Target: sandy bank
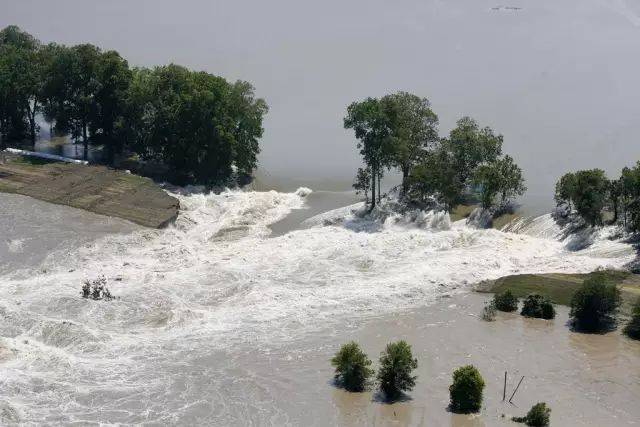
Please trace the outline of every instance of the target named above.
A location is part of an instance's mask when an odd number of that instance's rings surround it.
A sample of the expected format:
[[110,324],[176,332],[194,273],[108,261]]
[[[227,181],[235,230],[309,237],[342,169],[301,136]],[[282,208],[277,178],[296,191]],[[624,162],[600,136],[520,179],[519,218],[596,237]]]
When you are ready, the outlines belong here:
[[0,154],[0,191],[28,196],[48,202],[65,205],[104,215],[122,218],[147,227],[161,228],[174,221],[178,214],[179,201],[165,192],[150,179],[100,166],[91,166],[47,161],[39,159],[30,159],[4,153]]

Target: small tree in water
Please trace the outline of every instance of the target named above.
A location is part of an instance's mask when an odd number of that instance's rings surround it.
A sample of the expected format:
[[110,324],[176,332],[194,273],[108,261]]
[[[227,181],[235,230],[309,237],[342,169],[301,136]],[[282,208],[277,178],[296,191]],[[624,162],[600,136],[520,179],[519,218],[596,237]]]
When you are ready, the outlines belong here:
[[624,329],[624,333],[629,337],[635,339],[640,339],[640,299],[639,297],[633,308],[632,313],[632,317],[629,322]]
[[100,299],[110,300],[115,298],[110,292],[106,285],[107,282],[105,276],[101,276],[93,281],[85,280],[82,287],[81,294],[83,298],[88,298],[96,300],[102,300]]
[[525,417],[513,417],[512,420],[516,422],[524,423],[528,426],[533,427],[545,427],[549,425],[550,421],[550,417],[551,409],[547,407],[544,402],[540,402],[533,406],[529,411]]
[[615,324],[617,312],[621,302],[620,290],[613,284],[606,284],[603,277],[595,276],[586,280],[581,287],[577,290],[572,298],[571,305],[570,316],[575,326],[580,329],[587,331],[596,331],[608,328]]
[[523,307],[521,311],[521,315],[528,317],[547,319],[551,319],[555,318],[555,309],[552,302],[549,299],[537,294],[531,294],[524,300]]
[[483,397],[483,390],[485,386],[484,380],[477,369],[471,365],[458,368],[453,374],[453,384],[449,387],[450,395],[450,408],[453,412],[464,413],[478,412],[481,408]]
[[370,367],[372,363],[365,353],[362,351],[357,343],[353,341],[343,345],[331,360],[332,365],[335,369],[335,379],[346,389],[350,391],[361,391],[365,389],[370,377],[373,375],[373,371]]
[[502,311],[507,312],[511,312],[517,310],[518,306],[518,300],[509,289],[502,293],[494,295],[493,303],[496,309]]
[[380,388],[387,398],[392,400],[398,398],[403,391],[411,391],[415,385],[416,376],[411,375],[412,371],[418,367],[417,359],[413,358],[411,347],[406,341],[402,340],[395,343],[391,343],[387,345],[385,350],[380,357],[380,366],[377,377]]

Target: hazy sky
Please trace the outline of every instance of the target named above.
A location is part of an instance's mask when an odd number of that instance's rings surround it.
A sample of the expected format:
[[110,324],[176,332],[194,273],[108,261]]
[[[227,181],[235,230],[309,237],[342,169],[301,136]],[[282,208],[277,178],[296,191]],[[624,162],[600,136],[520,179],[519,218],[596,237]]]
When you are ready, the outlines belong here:
[[[174,62],[223,76],[251,81],[270,107],[262,143],[261,167],[272,175],[350,178],[359,164],[353,136],[341,127],[345,108],[351,101],[404,89],[429,98],[441,121],[441,134],[446,134],[461,115],[469,115],[505,135],[505,151],[513,155],[524,169],[531,195],[550,193],[555,181],[565,170],[599,166],[612,173],[640,159],[640,0],[500,0],[314,1],[117,0],[103,1],[77,0],[0,0],[0,25],[17,24],[45,42],[54,41],[70,44],[89,41],[106,49],[116,49],[134,65],[153,65]],[[522,8],[492,10],[501,5]]]

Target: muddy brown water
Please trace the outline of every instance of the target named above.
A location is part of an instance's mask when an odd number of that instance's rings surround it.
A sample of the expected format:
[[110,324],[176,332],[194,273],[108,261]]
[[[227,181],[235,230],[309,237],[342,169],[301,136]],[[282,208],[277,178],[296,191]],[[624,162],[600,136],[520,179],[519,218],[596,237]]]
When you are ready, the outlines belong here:
[[[602,335],[573,333],[566,325],[569,310],[558,306],[558,317],[552,321],[524,318],[516,314],[499,313],[495,322],[485,322],[478,318],[487,296],[468,293],[442,299],[436,304],[419,310],[353,323],[294,342],[286,348],[266,352],[249,352],[235,361],[250,372],[250,381],[277,401],[269,403],[278,407],[273,419],[278,423],[295,425],[390,426],[474,426],[519,425],[510,421],[511,417],[524,415],[533,404],[543,401],[552,407],[552,426],[601,426],[638,425],[640,417],[640,343],[629,340],[617,332]],[[384,402],[375,390],[362,393],[350,393],[334,386],[329,360],[342,343],[353,339],[359,342],[377,366],[378,354],[388,342],[405,338],[411,345],[419,363],[417,385],[402,401],[391,404]],[[482,411],[474,416],[448,413],[448,388],[453,370],[468,363],[477,366],[487,383]],[[502,401],[504,373],[508,372],[507,401],[521,377],[525,377],[511,404]],[[248,412],[260,413],[255,407]]]

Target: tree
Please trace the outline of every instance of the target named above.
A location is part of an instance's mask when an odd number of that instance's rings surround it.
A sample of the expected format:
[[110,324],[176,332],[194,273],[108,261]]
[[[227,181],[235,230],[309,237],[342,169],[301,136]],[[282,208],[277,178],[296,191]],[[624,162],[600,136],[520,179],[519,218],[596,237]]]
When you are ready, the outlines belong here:
[[508,312],[512,312],[518,309],[518,298],[509,290],[507,290],[502,293],[498,293],[494,295],[493,304],[497,310]]
[[417,359],[413,358],[411,347],[406,341],[402,340],[397,342],[388,344],[384,352],[382,352],[379,360],[380,366],[377,376],[380,388],[388,399],[395,399],[399,397],[402,392],[412,390],[415,385],[416,376],[412,376],[412,371],[418,367]]
[[263,136],[263,117],[268,113],[268,107],[266,103],[263,99],[255,97],[253,86],[249,83],[244,81],[238,81],[230,87],[228,102],[228,106],[233,122],[233,131],[234,137],[232,146],[234,163],[240,176],[250,177],[257,166],[257,156],[260,151],[258,140]]
[[94,95],[95,109],[95,116],[91,118],[90,125],[93,141],[104,145],[109,163],[113,163],[115,154],[121,153],[125,139],[122,135],[126,130],[124,117],[126,106],[127,92],[132,79],[132,75],[127,62],[115,51],[101,52],[96,60],[95,69],[96,90]]
[[373,375],[373,371],[370,367],[372,363],[365,353],[362,351],[357,343],[353,341],[343,345],[331,360],[331,364],[335,369],[335,377],[348,391],[360,391],[364,390],[370,377]]
[[475,170],[479,165],[494,162],[502,153],[502,147],[503,139],[502,135],[495,135],[492,129],[487,127],[481,129],[476,121],[469,117],[464,117],[457,121],[457,126],[451,131],[449,137],[446,142],[453,154],[455,167],[457,171],[459,181],[465,184],[469,182]]
[[526,190],[521,169],[516,165],[511,157],[507,155],[502,158],[498,158],[492,162],[485,165],[478,166],[474,173],[472,182],[479,187],[480,197],[483,208],[488,209],[494,207],[496,203],[496,198],[499,197],[498,205],[503,208],[510,203],[514,197],[522,195]]
[[617,311],[621,302],[620,290],[613,284],[606,284],[604,278],[598,275],[584,281],[582,285],[574,294],[571,301],[571,305],[570,316],[575,326],[580,329],[591,332],[601,330],[609,327],[615,323]]
[[624,333],[629,337],[640,341],[640,299],[639,297],[632,309],[631,318],[627,324],[624,329]]
[[376,203],[376,182],[382,168],[390,165],[391,150],[391,129],[388,117],[380,100],[373,98],[368,98],[363,101],[350,104],[347,109],[347,114],[344,120],[344,129],[353,129],[358,140],[357,146],[365,164],[371,170],[371,190],[372,194],[370,210],[374,210]]
[[398,167],[402,174],[402,195],[406,197],[409,187],[409,176],[412,169],[434,142],[438,141],[438,116],[431,110],[428,98],[421,98],[407,92],[400,92],[384,96],[381,101],[386,114],[389,119],[389,125],[391,129],[391,143],[393,147],[391,158],[392,165]]
[[27,135],[34,143],[38,132],[36,117],[41,110],[42,86],[42,59],[40,55],[40,42],[33,37],[16,26],[9,26],[0,31],[0,131],[4,137],[11,139],[21,139]]
[[607,199],[608,181],[603,170],[597,169],[579,171],[575,173],[575,187],[573,201],[577,212],[586,222],[593,226],[602,224],[602,211],[605,205]]
[[550,417],[551,409],[547,407],[546,403],[540,402],[535,405],[530,409],[525,417],[514,417],[511,419],[515,422],[525,423],[527,426],[534,427],[545,427],[549,425],[550,421]]
[[367,168],[358,168],[357,174],[355,180],[353,184],[353,188],[354,188],[357,194],[363,194],[365,197],[365,203],[368,204],[368,192],[370,187],[371,181],[370,170]]
[[451,210],[462,200],[464,189],[464,184],[459,181],[459,177],[455,166],[453,154],[442,143],[433,150],[425,155],[421,162],[414,167],[410,176],[410,192],[411,198],[419,200],[423,202],[430,196],[434,197],[436,201],[444,205],[446,209]]
[[559,206],[562,203],[567,203],[570,209],[572,209],[572,200],[575,196],[576,188],[576,179],[575,174],[571,173],[565,173],[557,182],[555,188],[555,192],[554,199]]
[[484,380],[477,369],[473,365],[468,365],[459,368],[453,372],[453,384],[449,387],[450,395],[450,407],[452,411],[460,413],[467,413],[478,412],[481,408],[483,397],[483,390],[485,386]]
[[555,318],[556,313],[553,304],[549,299],[537,294],[531,294],[524,300],[521,315],[528,317],[547,319],[547,320]]

